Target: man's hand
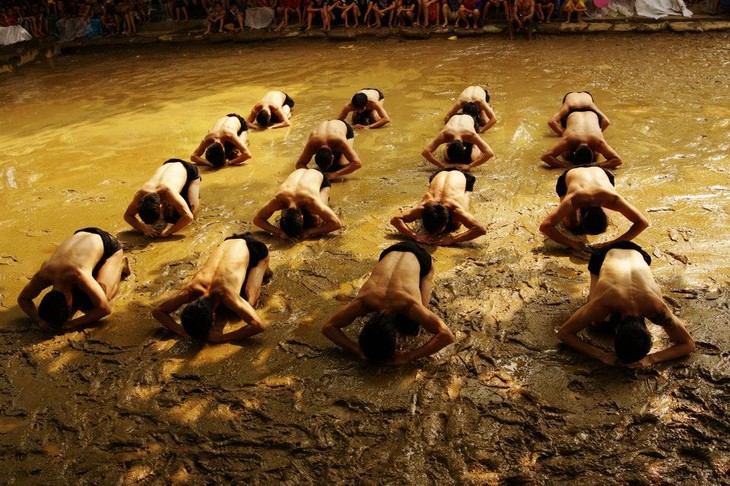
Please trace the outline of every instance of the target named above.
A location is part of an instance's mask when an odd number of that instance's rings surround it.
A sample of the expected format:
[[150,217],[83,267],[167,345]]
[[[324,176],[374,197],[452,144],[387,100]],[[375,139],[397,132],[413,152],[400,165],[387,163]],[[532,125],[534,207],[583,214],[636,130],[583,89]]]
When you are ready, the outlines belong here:
[[626,367],[634,369],[645,369],[650,367],[655,363],[649,354],[639,361],[632,363],[627,364]]
[[618,360],[615,354],[613,353],[607,352],[603,352],[601,356],[599,358],[602,363],[612,366],[617,366],[618,364]]
[[46,332],[55,333],[56,329],[50,326],[49,324],[42,320],[38,320],[37,322],[41,330]]
[[355,124],[354,123],[353,128],[358,129],[368,129],[370,128],[369,125]]
[[392,359],[386,362],[385,364],[390,365],[401,365],[406,364],[410,362],[410,358],[408,352],[396,351]]
[[143,230],[143,234],[146,236],[151,237],[155,237],[160,236],[160,232],[156,229],[153,227],[149,225],[145,225]]

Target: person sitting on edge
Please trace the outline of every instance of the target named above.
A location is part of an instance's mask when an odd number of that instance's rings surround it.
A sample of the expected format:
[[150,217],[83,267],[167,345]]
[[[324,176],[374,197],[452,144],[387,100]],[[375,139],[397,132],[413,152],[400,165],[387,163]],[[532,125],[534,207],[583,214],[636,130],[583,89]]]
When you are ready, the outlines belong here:
[[535,0],[515,0],[512,9],[512,18],[509,24],[510,37],[512,37],[513,32],[523,32],[528,40],[532,40],[532,33],[535,27]]
[[255,122],[260,129],[273,128],[281,128],[290,126],[291,112],[294,106],[294,100],[287,94],[281,91],[268,91],[261,100],[255,104],[248,118],[248,122],[252,124]]
[[592,246],[591,248],[599,248],[608,246],[615,242],[632,240],[648,227],[649,223],[645,216],[615,191],[614,184],[614,176],[604,169],[597,167],[576,167],[566,171],[558,179],[555,190],[560,198],[560,205],[540,224],[540,231],[554,241],[577,250],[587,250],[585,242],[571,239],[561,233],[557,227],[561,222],[565,228],[578,234],[596,235],[605,232],[608,224],[608,218],[602,208],[619,212],[631,222],[632,226],[624,233],[615,239],[608,242]]
[[[591,279],[588,302],[572,315],[557,331],[557,338],[577,350],[610,365],[626,365],[637,368],[643,368],[653,364],[687,355],[697,347],[681,319],[675,316],[662,298],[661,292],[650,270],[651,258],[641,247],[632,242],[619,241],[593,254],[588,265]],[[607,352],[581,339],[577,333],[591,325],[602,326],[615,326],[614,352]],[[652,347],[652,337],[646,326],[645,318],[662,327],[673,344],[668,348],[649,354]]]
[[[556,168],[569,168],[594,164],[600,167],[608,169],[616,168],[622,164],[622,160],[618,155],[606,142],[601,129],[601,116],[595,111],[573,111],[566,116],[565,130],[562,135],[562,139],[549,151],[542,156],[541,160],[551,167]],[[596,164],[599,154],[603,155],[606,160]],[[557,159],[561,154],[564,160]]]
[[[176,294],[163,300],[153,309],[153,316],[167,329],[183,337],[214,342],[223,342],[247,338],[264,331],[265,325],[254,309],[260,294],[260,288],[269,264],[269,253],[265,244],[257,240],[248,234],[235,234],[225,239],[213,252],[189,283]],[[217,311],[220,305],[234,313],[247,324],[233,331],[224,332],[225,320],[219,323],[215,323]],[[180,323],[170,314],[187,304],[180,314]]]
[[608,118],[595,104],[592,96],[588,91],[582,92],[569,92],[564,97],[561,109],[548,121],[548,125],[557,135],[562,136],[565,130],[568,116],[574,112],[593,112],[598,116],[600,128],[603,132],[609,126],[610,122]]
[[[476,106],[473,112],[468,103],[465,107],[468,113],[458,114],[451,116],[441,131],[422,151],[422,156],[439,168],[457,168],[461,170],[470,170],[484,163],[495,155],[492,149],[477,133],[478,123],[478,114]],[[436,159],[433,152],[444,143],[448,144],[446,151],[446,161],[442,162]],[[472,161],[470,144],[479,149],[479,156]]]
[[[248,125],[244,119],[237,114],[232,113],[218,119],[211,130],[207,133],[191,156],[191,161],[197,164],[219,168],[225,166],[227,161],[229,165],[236,166],[244,165],[245,161],[253,157],[247,147],[247,137]],[[201,157],[205,153],[205,158]]]
[[[329,206],[330,183],[326,175],[315,169],[297,169],[286,179],[273,199],[258,211],[254,218],[253,223],[265,231],[285,239],[302,239],[317,235],[327,234],[342,228],[342,223]],[[278,228],[268,221],[276,211],[282,211]]]
[[[43,330],[50,331],[84,326],[98,321],[111,313],[110,302],[116,294],[121,278],[129,273],[120,243],[109,233],[98,228],[91,227],[78,230],[72,236],[61,243],[48,260],[44,262],[18,296],[18,304],[22,311],[38,323]],[[37,309],[33,301],[48,286],[54,287],[41,300]],[[73,318],[79,309],[84,315]]]
[[[192,164],[179,159],[170,159],[158,168],[150,180],[148,180],[136,194],[124,214],[124,220],[136,230],[147,236],[158,237],[168,237],[179,231],[191,223],[199,208],[199,193],[201,178],[198,168]],[[161,231],[152,226],[162,220],[167,224]]]
[[582,21],[582,17],[585,13],[587,9],[584,0],[566,0],[563,5],[562,9],[566,16],[564,21],[568,23],[571,22],[571,17],[574,12],[576,15],[576,19],[579,23]]
[[343,120],[331,120],[322,122],[311,132],[306,145],[296,164],[295,169],[306,168],[313,156],[317,166],[331,179],[335,179],[358,170],[362,165],[359,157],[353,148],[354,131],[351,125]]
[[351,102],[344,106],[337,119],[344,121],[349,113],[353,112],[352,119],[352,126],[357,129],[364,128],[377,128],[386,125],[390,120],[387,113],[384,108],[384,95],[378,88],[363,88],[352,97]]
[[[435,173],[430,179],[429,189],[418,206],[392,218],[391,223],[399,232],[420,243],[442,245],[444,246],[472,240],[486,234],[486,229],[477,223],[476,219],[467,211],[470,197],[476,178],[471,174],[452,169]],[[420,219],[423,223],[423,227],[427,234],[416,233],[406,224]],[[463,224],[466,231],[456,235],[449,234],[460,229]]]
[[[362,287],[353,301],[337,310],[323,327],[323,334],[341,348],[373,363],[404,364],[433,354],[455,341],[454,336],[442,319],[428,309],[434,272],[431,257],[423,248],[411,241],[394,244],[383,251],[369,278]],[[418,335],[421,326],[433,336],[423,345],[406,352],[396,350],[397,334]],[[363,327],[357,344],[342,331],[357,318],[371,312],[375,313]]]
[[478,132],[483,133],[497,123],[497,118],[489,103],[490,99],[490,95],[486,89],[479,86],[469,86],[462,91],[453,107],[447,114],[444,119],[445,124],[454,115],[464,112],[464,108],[472,114],[474,109],[466,106],[470,104],[475,105],[478,110],[478,116],[477,116],[479,127]]

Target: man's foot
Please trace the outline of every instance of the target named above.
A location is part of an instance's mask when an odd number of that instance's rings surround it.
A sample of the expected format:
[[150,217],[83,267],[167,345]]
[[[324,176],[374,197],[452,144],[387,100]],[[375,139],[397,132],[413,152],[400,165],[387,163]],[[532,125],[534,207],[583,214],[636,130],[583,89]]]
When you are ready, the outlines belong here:
[[130,269],[128,257],[124,256],[123,259],[122,267],[121,272],[121,279],[123,280],[127,278],[131,273],[131,269]]
[[273,277],[273,271],[269,268],[271,267],[267,267],[267,269],[266,269],[262,280],[262,284],[265,285],[269,283],[272,279]]

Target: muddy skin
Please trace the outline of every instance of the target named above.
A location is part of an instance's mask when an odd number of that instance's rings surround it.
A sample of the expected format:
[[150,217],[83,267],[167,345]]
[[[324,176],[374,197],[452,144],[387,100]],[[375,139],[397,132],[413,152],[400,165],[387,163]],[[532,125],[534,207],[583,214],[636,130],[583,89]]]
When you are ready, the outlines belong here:
[[[722,484],[730,470],[729,239],[730,235],[730,97],[728,33],[686,37],[672,35],[545,38],[529,43],[492,39],[444,41],[331,43],[319,50],[308,44],[154,48],[59,57],[0,78],[0,202],[4,210],[0,235],[0,356],[0,467],[8,484],[195,484],[224,482],[314,484]],[[587,259],[544,241],[537,226],[558,200],[553,188],[561,171],[544,169],[539,157],[557,141],[546,125],[566,91],[589,89],[612,123],[604,135],[625,162],[615,173],[617,190],[648,215],[652,225],[636,240],[654,257],[653,273],[671,307],[687,324],[699,347],[691,357],[640,371],[606,366],[559,345],[553,331],[588,299]],[[388,219],[421,199],[433,169],[419,155],[465,85],[487,85],[499,123],[483,135],[497,155],[480,169],[470,209],[489,234],[461,247],[431,248],[436,274],[431,305],[456,334],[457,342],[430,359],[396,369],[357,363],[319,333],[330,313],[355,295],[383,248],[400,240]],[[356,89],[374,85],[384,90],[392,122],[382,129],[356,132],[355,146],[364,168],[332,187],[332,206],[347,228],[326,237],[292,245],[254,231],[252,216],[291,171],[313,125],[335,115]],[[121,215],[137,189],[167,157],[188,158],[214,119],[231,111],[245,115],[263,92],[282,88],[296,100],[292,128],[250,133],[252,160],[244,167],[202,171],[202,209],[195,223],[171,240],[148,240],[128,231]],[[273,280],[263,288],[259,313],[270,325],[265,332],[245,342],[212,346],[181,340],[162,329],[150,314],[151,305],[186,282],[225,235],[252,230],[270,245]],[[44,334],[19,311],[14,299],[58,243],[83,226],[100,226],[121,238],[133,272],[113,302],[114,313],[97,326],[60,335]],[[626,223],[616,216],[600,242],[625,231]],[[610,335],[593,331],[585,336],[598,345],[609,345]],[[653,325],[657,347],[667,344]]]

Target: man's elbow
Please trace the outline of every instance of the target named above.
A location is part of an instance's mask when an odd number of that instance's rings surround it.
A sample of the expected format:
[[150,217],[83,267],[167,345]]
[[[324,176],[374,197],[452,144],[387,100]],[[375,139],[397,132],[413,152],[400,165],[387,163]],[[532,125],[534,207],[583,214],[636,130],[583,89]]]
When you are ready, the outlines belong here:
[[565,330],[561,327],[556,332],[556,337],[562,342],[566,343],[568,340],[571,333],[569,331]]
[[547,221],[543,221],[540,225],[539,227],[539,231],[545,235],[550,237],[550,230],[552,229],[552,225],[551,223]]
[[486,235],[487,231],[485,227],[481,225],[477,225],[474,229],[475,234],[476,236],[474,237],[480,237]]
[[441,339],[443,344],[443,348],[454,343],[456,339],[454,334],[453,333],[450,329],[445,329],[441,334]]

